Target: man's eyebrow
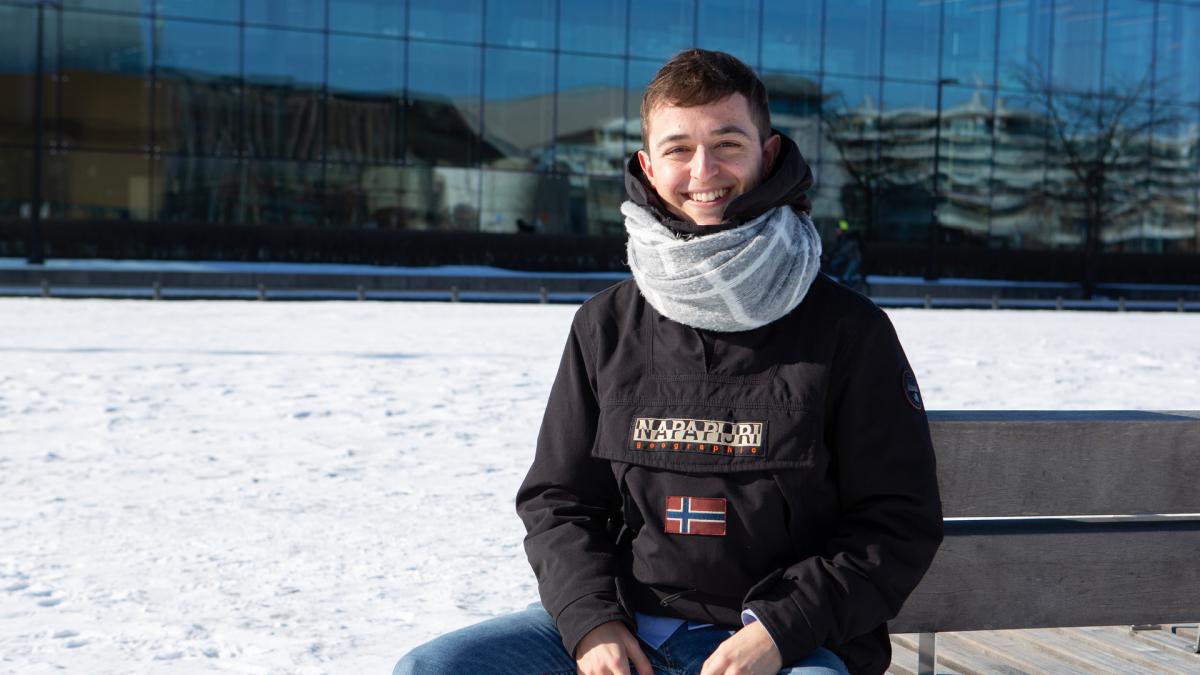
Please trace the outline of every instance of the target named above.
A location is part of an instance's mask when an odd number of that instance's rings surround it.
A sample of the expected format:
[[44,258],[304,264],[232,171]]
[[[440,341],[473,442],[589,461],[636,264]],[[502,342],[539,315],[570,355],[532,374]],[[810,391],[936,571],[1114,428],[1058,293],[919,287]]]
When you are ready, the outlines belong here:
[[[728,124],[714,130],[713,135],[717,136],[733,134],[740,135],[750,139],[750,134],[735,124]],[[661,139],[655,146],[660,147],[666,144],[689,139],[691,137],[687,134],[673,134]]]

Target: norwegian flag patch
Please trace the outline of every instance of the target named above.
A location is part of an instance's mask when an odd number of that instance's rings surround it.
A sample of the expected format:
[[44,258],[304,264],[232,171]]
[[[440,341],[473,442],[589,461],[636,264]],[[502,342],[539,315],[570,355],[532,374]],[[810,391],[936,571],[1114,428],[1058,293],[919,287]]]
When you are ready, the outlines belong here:
[[681,496],[668,496],[666,503],[665,532],[669,534],[721,536],[726,536],[727,508],[726,498],[708,498]]

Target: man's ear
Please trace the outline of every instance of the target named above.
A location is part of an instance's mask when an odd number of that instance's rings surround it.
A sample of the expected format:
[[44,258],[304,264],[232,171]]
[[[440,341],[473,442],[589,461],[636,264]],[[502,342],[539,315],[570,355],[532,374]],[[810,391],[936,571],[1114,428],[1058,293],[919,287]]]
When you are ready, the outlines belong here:
[[778,134],[772,134],[763,147],[764,161],[765,171],[768,172],[772,170],[780,151],[782,141]]
[[649,155],[643,150],[639,150],[637,153],[640,167],[653,187],[655,185],[653,171]]

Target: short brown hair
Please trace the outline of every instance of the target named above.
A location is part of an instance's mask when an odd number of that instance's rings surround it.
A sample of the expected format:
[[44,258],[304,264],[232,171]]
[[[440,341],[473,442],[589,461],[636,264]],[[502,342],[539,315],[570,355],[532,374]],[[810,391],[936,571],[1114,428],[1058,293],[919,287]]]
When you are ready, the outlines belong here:
[[751,117],[757,128],[762,143],[772,135],[766,88],[751,68],[735,57],[724,52],[694,48],[677,53],[658,71],[645,90],[641,106],[641,128],[644,145],[649,146],[648,121],[650,113],[661,105],[692,107],[709,104],[736,93],[742,94],[747,100]]

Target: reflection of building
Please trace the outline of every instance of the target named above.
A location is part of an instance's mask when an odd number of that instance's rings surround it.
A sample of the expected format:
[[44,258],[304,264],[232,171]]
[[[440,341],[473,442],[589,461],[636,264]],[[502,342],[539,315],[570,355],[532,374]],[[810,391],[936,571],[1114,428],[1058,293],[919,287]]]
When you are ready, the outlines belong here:
[[[1052,139],[1053,128],[1014,72],[1041,63],[1057,97],[1115,93],[1149,63],[1157,83],[1138,104],[1153,116],[1180,120],[1125,144],[1103,193],[1108,224],[1100,234],[1106,250],[1200,255],[1200,10],[1164,0],[1107,4],[1104,12],[1035,0],[989,3],[787,0],[596,3],[579,0],[462,0],[333,0],[202,3],[130,0],[64,2],[61,8],[0,0],[0,172],[0,254],[23,253],[37,184],[46,234],[58,249],[88,256],[89,246],[54,239],[55,232],[89,232],[57,224],[96,222],[95,236],[105,237],[104,220],[142,223],[158,237],[215,224],[288,231],[499,233],[620,236],[623,162],[641,144],[638,108],[642,88],[665,57],[692,44],[732,51],[758,69],[771,92],[773,123],[795,139],[817,174],[813,216],[825,232],[843,217],[861,230],[875,259],[897,252],[887,271],[919,273],[927,269],[917,247],[941,247],[944,262],[964,249],[1080,251],[1087,202]],[[42,117],[35,117],[34,76],[39,60],[44,71]],[[34,130],[41,124],[42,174],[33,175]],[[43,50],[36,49],[38,11],[45,13]],[[188,256],[187,243],[178,244],[171,255]],[[933,164],[941,174],[935,200]]]

